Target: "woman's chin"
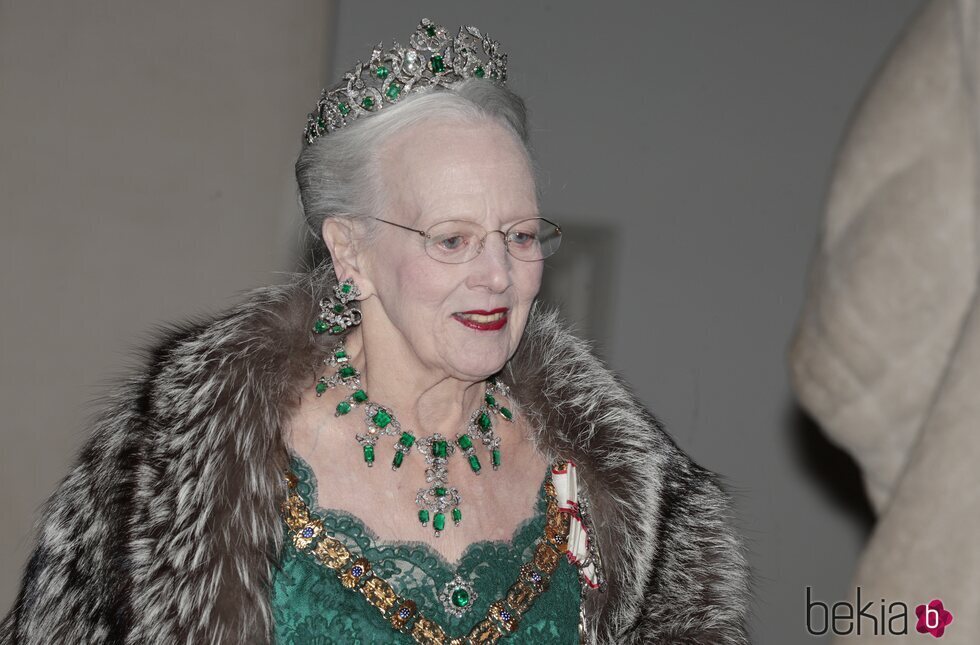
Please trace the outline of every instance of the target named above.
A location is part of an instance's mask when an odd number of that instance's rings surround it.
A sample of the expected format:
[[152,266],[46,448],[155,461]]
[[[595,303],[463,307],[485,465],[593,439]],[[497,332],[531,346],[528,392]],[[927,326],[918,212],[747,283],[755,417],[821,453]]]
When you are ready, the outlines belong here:
[[436,343],[442,349],[441,353],[446,365],[460,378],[466,375],[467,380],[482,379],[497,373],[501,370],[513,353],[519,339],[515,339],[507,329],[491,334],[466,330],[460,327],[461,335],[452,334],[445,337],[445,343]]
[[499,372],[503,367],[508,357],[507,352],[503,352],[498,355],[485,356],[473,361],[472,357],[467,360],[459,360],[451,362],[452,371],[456,373],[457,377],[466,380],[482,380]]

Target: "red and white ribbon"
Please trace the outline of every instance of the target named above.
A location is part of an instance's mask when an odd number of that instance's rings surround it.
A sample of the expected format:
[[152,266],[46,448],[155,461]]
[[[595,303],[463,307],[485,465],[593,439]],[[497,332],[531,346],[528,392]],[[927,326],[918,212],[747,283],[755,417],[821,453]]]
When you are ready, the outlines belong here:
[[552,481],[555,488],[559,510],[569,514],[570,518],[566,557],[572,563],[578,566],[586,583],[593,588],[598,588],[596,569],[594,562],[590,559],[590,545],[588,533],[580,515],[579,496],[576,467],[572,460],[566,463],[552,468]]

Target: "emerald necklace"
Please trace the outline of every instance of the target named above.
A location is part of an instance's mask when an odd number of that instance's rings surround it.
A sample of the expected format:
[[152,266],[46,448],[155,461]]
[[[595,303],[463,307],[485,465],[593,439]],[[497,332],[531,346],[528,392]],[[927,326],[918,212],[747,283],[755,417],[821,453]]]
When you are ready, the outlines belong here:
[[511,423],[514,414],[498,402],[496,396],[510,396],[508,387],[492,377],[487,381],[483,403],[471,416],[464,430],[451,440],[439,433],[418,437],[410,431],[403,429],[390,408],[371,400],[362,386],[359,372],[351,363],[344,345],[340,341],[323,362],[336,370],[332,377],[320,376],[315,387],[317,398],[327,390],[339,386],[346,386],[352,392],[337,404],[335,416],[345,416],[359,406],[363,408],[367,432],[357,434],[356,439],[362,448],[364,462],[370,467],[375,463],[376,446],[381,435],[397,437],[391,466],[393,470],[399,469],[414,447],[423,457],[428,467],[425,472],[427,487],[417,489],[418,520],[426,527],[431,520],[437,538],[445,528],[447,511],[451,512],[452,521],[457,525],[462,521],[461,498],[458,489],[448,485],[448,461],[458,449],[467,459],[473,473],[479,475],[482,467],[474,446],[479,441],[489,450],[493,470],[497,470],[501,463],[500,439],[494,431],[493,420],[496,415]]

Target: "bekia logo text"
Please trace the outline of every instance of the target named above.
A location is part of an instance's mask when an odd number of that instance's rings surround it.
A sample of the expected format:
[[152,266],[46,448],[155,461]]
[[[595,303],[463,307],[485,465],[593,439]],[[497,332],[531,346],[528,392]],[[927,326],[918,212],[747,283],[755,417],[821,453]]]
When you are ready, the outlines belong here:
[[[820,636],[831,632],[836,635],[864,634],[881,635],[901,635],[909,633],[909,606],[900,600],[888,603],[882,598],[878,604],[871,600],[862,604],[862,587],[856,587],[856,605],[846,601],[839,601],[830,605],[812,597],[812,587],[806,586],[806,628],[809,635]],[[926,603],[917,605],[914,611],[916,632],[940,638],[953,619],[952,613],[946,609],[940,599],[934,599]]]

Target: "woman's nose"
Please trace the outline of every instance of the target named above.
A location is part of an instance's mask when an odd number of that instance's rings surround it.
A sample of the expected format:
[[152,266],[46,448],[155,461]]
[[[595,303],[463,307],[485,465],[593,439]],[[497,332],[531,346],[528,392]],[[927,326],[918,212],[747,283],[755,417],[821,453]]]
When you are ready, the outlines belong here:
[[510,270],[511,266],[511,259],[502,235],[495,235],[498,231],[490,231],[483,242],[481,254],[472,261],[473,267],[469,282],[471,287],[485,287],[494,292],[501,292],[507,289],[511,282]]

